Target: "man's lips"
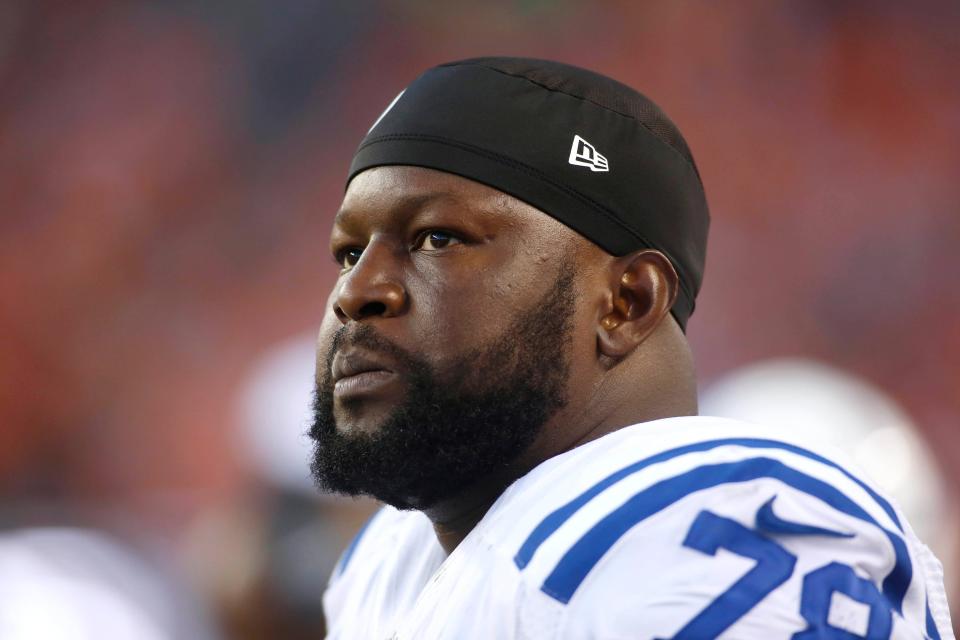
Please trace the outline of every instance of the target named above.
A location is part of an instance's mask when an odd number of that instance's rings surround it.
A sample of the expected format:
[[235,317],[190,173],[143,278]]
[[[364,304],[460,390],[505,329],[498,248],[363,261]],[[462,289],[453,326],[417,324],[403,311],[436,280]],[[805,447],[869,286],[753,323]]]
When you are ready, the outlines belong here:
[[354,350],[346,349],[338,352],[333,359],[331,371],[334,382],[334,395],[338,397],[352,396],[375,391],[380,387],[394,380],[396,375],[389,364],[382,357],[375,354]]

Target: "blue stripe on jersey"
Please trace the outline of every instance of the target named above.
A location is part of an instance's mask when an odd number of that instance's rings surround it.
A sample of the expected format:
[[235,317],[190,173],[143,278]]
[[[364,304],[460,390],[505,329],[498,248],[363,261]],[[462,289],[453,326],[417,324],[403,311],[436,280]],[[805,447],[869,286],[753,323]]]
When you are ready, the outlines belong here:
[[370,525],[380,512],[379,509],[366,521],[358,531],[344,552],[335,569],[334,575],[339,576],[343,574],[352,556],[355,551],[360,540]]
[[883,583],[883,593],[897,610],[901,611],[903,600],[912,578],[912,566],[906,546],[899,536],[885,529],[859,505],[828,483],[800,472],[775,459],[759,457],[741,461],[701,466],[685,473],[656,483],[635,495],[621,506],[604,517],[569,549],[543,583],[541,590],[562,603],[567,603],[589,572],[601,558],[628,530],[641,521],[695,492],[728,483],[746,482],[762,478],[773,478],[825,502],[835,509],[876,526],[886,534],[893,547],[895,555],[895,566]]
[[574,499],[548,515],[534,530],[522,545],[514,559],[518,568],[524,569],[540,545],[582,507],[594,497],[617,482],[651,465],[690,453],[704,451],[723,446],[733,445],[753,448],[782,449],[811,459],[839,470],[866,491],[891,518],[902,533],[903,529],[892,506],[881,496],[863,482],[832,461],[800,447],[773,440],[754,438],[728,438],[701,442],[683,446],[662,452],[630,465],[608,476]]
[[932,615],[929,605],[929,600],[926,603],[926,633],[928,640],[941,640],[940,634]]

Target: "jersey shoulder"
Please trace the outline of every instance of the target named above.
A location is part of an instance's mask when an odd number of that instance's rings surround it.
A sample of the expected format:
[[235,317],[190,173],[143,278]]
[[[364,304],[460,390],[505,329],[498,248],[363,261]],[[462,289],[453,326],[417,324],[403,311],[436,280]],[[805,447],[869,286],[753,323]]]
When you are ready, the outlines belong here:
[[836,631],[871,637],[921,637],[952,637],[941,584],[930,567],[935,562],[888,499],[835,454],[731,420],[690,417],[637,425],[591,443],[545,470],[529,489],[535,501],[550,504],[516,542],[514,561],[528,587],[524,616],[538,625],[547,618],[564,620],[562,637],[628,637],[640,628],[651,637],[702,638],[728,633],[737,638],[760,638],[776,629],[812,638]]

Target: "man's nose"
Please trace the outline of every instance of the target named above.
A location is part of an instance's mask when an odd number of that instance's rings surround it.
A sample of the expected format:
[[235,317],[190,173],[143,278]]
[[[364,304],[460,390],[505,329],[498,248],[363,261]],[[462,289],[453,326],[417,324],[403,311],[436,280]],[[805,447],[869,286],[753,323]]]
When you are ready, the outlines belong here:
[[407,293],[402,282],[400,265],[388,246],[371,243],[364,250],[357,264],[353,266],[341,282],[339,290],[334,302],[334,312],[343,324],[351,320],[358,321],[378,317],[394,317],[401,314],[407,305]]

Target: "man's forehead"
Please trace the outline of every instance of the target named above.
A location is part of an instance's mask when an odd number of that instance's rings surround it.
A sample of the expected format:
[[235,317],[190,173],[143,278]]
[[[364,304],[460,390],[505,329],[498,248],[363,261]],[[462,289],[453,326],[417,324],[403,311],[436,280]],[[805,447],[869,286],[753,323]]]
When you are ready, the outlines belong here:
[[358,215],[366,215],[373,211],[382,212],[406,212],[418,210],[436,203],[446,203],[470,208],[479,212],[491,209],[503,209],[520,202],[507,194],[472,180],[442,171],[412,166],[383,166],[367,170],[354,177],[348,187],[342,204],[334,220],[335,225],[347,224]]

